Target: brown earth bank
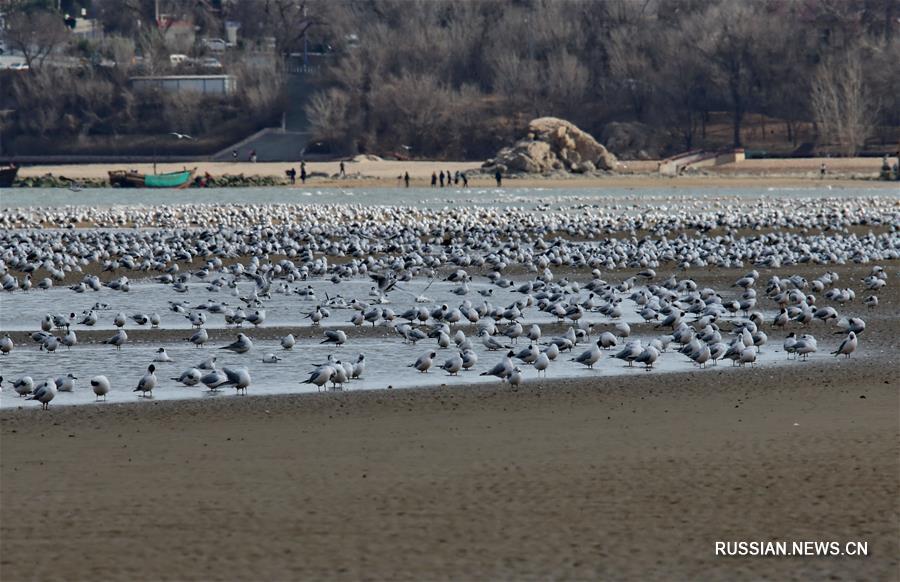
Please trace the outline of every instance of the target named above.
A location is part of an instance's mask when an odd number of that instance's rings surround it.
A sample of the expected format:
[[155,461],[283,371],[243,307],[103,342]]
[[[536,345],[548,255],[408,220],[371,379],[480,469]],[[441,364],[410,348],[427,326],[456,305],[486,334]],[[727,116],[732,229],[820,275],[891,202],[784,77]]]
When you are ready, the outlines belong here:
[[[528,384],[514,391],[496,384],[455,389],[404,390],[75,407],[2,412],[1,574],[4,580],[63,579],[547,579],[896,579],[898,569],[898,397],[895,359],[874,363],[860,359],[828,366],[810,365],[748,370],[726,376],[717,371],[595,380],[582,379]],[[716,540],[868,541],[868,557],[715,557]]]

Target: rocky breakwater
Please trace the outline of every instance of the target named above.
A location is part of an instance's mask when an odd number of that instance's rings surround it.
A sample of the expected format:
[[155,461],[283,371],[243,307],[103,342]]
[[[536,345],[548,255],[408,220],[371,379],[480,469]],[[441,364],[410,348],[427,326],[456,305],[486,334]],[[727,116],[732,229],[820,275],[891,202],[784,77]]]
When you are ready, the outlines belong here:
[[487,160],[482,166],[485,171],[492,172],[499,170],[503,172],[541,174],[560,172],[587,173],[599,170],[609,171],[615,169],[617,162],[616,157],[590,135],[568,121],[551,117],[533,119],[529,124],[526,136],[511,146],[501,149],[494,158]]

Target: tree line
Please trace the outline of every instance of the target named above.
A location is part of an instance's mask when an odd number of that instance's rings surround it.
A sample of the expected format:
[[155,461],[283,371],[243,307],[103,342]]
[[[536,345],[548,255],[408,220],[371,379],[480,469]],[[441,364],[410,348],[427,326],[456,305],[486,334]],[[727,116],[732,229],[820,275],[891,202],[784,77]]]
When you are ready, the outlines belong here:
[[[480,157],[517,135],[530,118],[549,115],[565,118],[601,137],[607,127],[626,125],[655,139],[664,153],[712,145],[742,147],[748,115],[779,121],[785,152],[799,146],[799,128],[807,127],[818,148],[853,156],[868,143],[896,148],[900,123],[900,47],[896,33],[900,11],[897,0],[611,0],[489,0],[453,1],[380,0],[331,4],[323,21],[338,23],[332,41],[341,48],[307,111],[317,134],[348,151],[386,151],[410,144],[419,155]],[[704,130],[716,113],[727,113],[731,135],[713,142]]]
[[[900,126],[899,0],[307,0],[64,0],[64,9],[88,8],[103,24],[103,41],[71,43],[67,53],[108,59],[116,65],[110,69],[49,66],[63,41],[55,0],[10,0],[5,29],[6,41],[29,54],[30,74],[16,75],[0,94],[5,108],[20,111],[38,102],[42,113],[5,119],[6,134],[31,135],[149,132],[174,128],[201,133],[242,117],[251,124],[267,123],[284,104],[281,79],[285,61],[316,52],[317,73],[307,78],[316,88],[304,107],[316,140],[335,153],[394,153],[416,157],[485,158],[520,135],[529,120],[543,115],[565,118],[632,155],[646,148],[654,156],[697,148],[764,145],[785,153],[811,146],[815,151],[853,156],[862,150],[895,150]],[[155,25],[156,9],[193,22],[199,36],[220,36],[224,20],[239,22],[241,45],[230,50],[226,66],[241,75],[239,95],[214,102],[189,96],[137,95],[126,84],[138,56],[142,68],[157,72],[169,68],[163,30]],[[270,42],[278,59],[261,69],[255,51]]]

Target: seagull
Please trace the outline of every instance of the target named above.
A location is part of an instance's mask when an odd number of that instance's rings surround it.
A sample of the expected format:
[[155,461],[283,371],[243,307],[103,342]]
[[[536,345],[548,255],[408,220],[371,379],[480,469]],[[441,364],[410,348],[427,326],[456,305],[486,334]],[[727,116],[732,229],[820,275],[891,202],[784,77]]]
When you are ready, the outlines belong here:
[[740,366],[744,367],[743,366],[748,363],[754,366],[757,358],[757,354],[755,349],[751,346],[752,347],[746,347],[741,351],[739,359]]
[[208,333],[206,329],[201,327],[201,328],[194,332],[188,340],[193,343],[196,347],[200,347],[207,342],[209,338]]
[[176,132],[170,132],[169,136],[170,135],[175,136],[178,140],[184,139],[191,140],[195,139],[193,137],[187,134],[184,134]]
[[263,357],[262,362],[265,363],[277,363],[283,359],[279,357],[273,353],[268,353]]
[[514,367],[511,358],[515,355],[513,351],[509,351],[502,360],[489,370],[480,374],[480,376],[494,376],[498,378],[502,381],[505,381],[512,373]]
[[213,356],[202,361],[197,367],[198,369],[203,370],[212,370],[216,369],[216,365],[217,357]]
[[413,367],[417,370],[422,373],[427,373],[433,364],[433,359],[437,356],[436,352],[432,351],[419,357],[413,364],[410,364],[406,367]]
[[30,376],[25,376],[20,378],[13,383],[13,388],[17,394],[21,397],[26,395],[31,394],[34,388],[34,382]]
[[60,340],[62,344],[66,346],[68,350],[77,343],[77,338],[74,330],[69,330],[65,336]]
[[280,344],[284,350],[291,350],[296,342],[293,334],[288,334],[280,339]]
[[227,380],[220,385],[229,385],[234,386],[238,394],[245,394],[251,382],[251,377],[248,370],[245,368],[233,368],[226,367],[222,369],[227,379]]
[[848,359],[857,347],[857,339],[856,334],[852,331],[850,331],[847,336],[836,350],[832,354],[837,357],[839,355],[845,355]]
[[55,383],[58,391],[63,392],[73,392],[75,387],[75,383],[74,381],[78,379],[72,374],[70,373],[65,376],[61,376],[56,378]]
[[106,397],[110,390],[110,383],[107,377],[103,375],[99,375],[91,378],[90,382],[92,389],[96,396],[96,400],[98,400],[102,397],[105,402]]
[[592,344],[590,348],[580,354],[576,357],[569,360],[585,365],[590,369],[592,369],[594,364],[598,362],[602,357],[602,353],[600,349],[600,341]]
[[14,347],[14,343],[8,333],[0,340],[0,352],[2,355],[6,355],[10,353]]
[[541,352],[534,361],[533,366],[538,372],[539,376],[543,372],[544,376],[546,376],[546,371],[549,366],[550,362],[550,358],[546,352]]
[[158,382],[155,373],[155,367],[152,363],[148,368],[146,374],[141,378],[133,392],[141,392],[140,396],[145,397],[148,392],[152,398],[152,391]]
[[335,362],[336,365],[332,368],[334,372],[331,378],[334,389],[338,389],[338,385],[342,390],[344,384],[349,380],[347,372],[341,361],[339,360]]
[[482,337],[482,342],[489,351],[495,351],[503,349],[508,350],[511,346],[502,344],[494,338],[489,335],[487,331],[483,330],[477,334]]
[[620,351],[610,357],[623,360],[627,362],[628,366],[632,368],[634,360],[644,351],[639,341],[630,342]]
[[48,410],[50,401],[54,399],[57,393],[56,381],[52,378],[49,378],[34,389],[33,393],[25,400],[36,400],[42,403],[42,410]]
[[169,363],[173,361],[170,356],[166,352],[165,347],[161,347],[156,351],[157,355],[155,356],[153,361],[157,363]]
[[226,346],[221,347],[218,349],[223,349],[231,351],[235,353],[242,354],[247,352],[251,349],[253,344],[249,337],[242,333],[239,333],[236,341]]
[[325,339],[319,343],[322,344],[329,344],[333,343],[339,346],[347,342],[347,337],[345,332],[341,330],[327,330],[323,333],[325,334]]
[[200,382],[201,374],[198,369],[194,368],[190,368],[183,372],[179,377],[175,378],[171,378],[172,380],[180,383],[186,386],[195,386]]
[[216,391],[222,385],[228,381],[228,376],[222,371],[218,370],[214,370],[200,377],[200,382],[204,384],[210,391]]
[[643,350],[635,359],[634,361],[645,365],[645,370],[650,371],[653,367],[653,365],[660,355],[658,350],[652,344]]
[[316,386],[320,389],[328,383],[328,382],[335,373],[335,369],[329,365],[325,365],[318,368],[311,373],[309,378],[305,381],[301,383],[306,384],[312,384]]
[[351,375],[351,379],[356,379],[361,378],[365,370],[366,363],[365,362],[365,355],[359,354],[357,361],[353,365],[353,369]]
[[460,353],[455,354],[457,355],[452,356],[446,360],[439,368],[447,372],[449,376],[457,375],[463,366],[463,359]]
[[121,350],[122,345],[123,345],[127,342],[128,338],[127,334],[123,329],[119,329],[114,336],[102,341],[102,343],[107,344],[114,345],[117,350]]

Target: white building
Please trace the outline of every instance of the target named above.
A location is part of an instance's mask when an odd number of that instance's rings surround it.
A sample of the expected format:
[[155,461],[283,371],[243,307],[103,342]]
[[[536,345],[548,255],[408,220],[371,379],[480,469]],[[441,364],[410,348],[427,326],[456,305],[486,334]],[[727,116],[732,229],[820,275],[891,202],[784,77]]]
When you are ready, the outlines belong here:
[[137,90],[145,90],[155,88],[169,92],[196,92],[211,95],[232,95],[236,89],[236,78],[231,75],[166,75],[164,76],[139,76],[130,78],[131,86]]

